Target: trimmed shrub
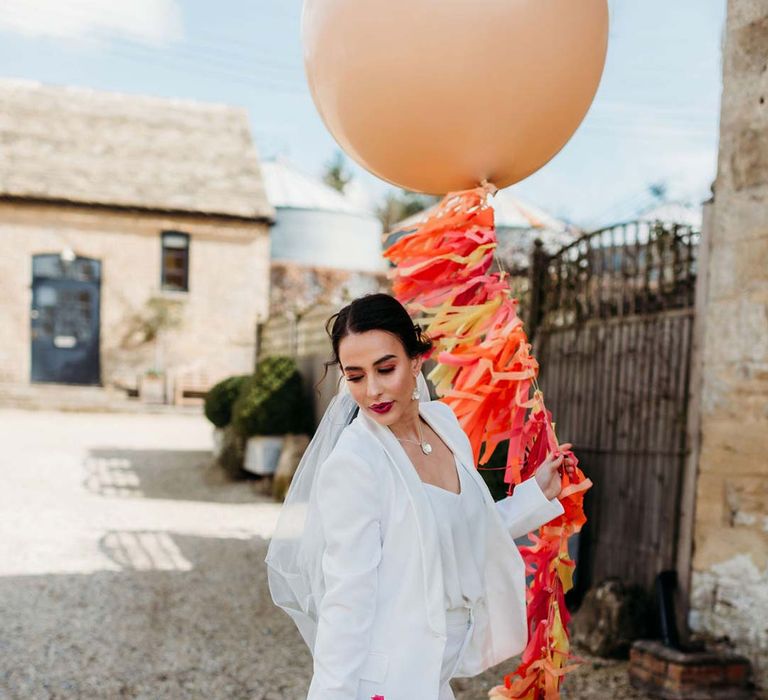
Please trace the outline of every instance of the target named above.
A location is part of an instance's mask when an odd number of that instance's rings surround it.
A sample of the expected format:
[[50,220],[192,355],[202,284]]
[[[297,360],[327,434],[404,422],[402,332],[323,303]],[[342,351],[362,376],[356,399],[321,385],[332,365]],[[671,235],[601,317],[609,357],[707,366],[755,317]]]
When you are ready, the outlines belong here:
[[237,375],[225,379],[213,386],[207,393],[205,397],[204,412],[207,419],[216,427],[223,428],[231,423],[233,406],[246,383],[252,375]]
[[288,356],[270,356],[264,358],[259,364],[253,377],[246,383],[233,408],[233,426],[242,434],[247,437],[259,435],[282,435],[290,433],[308,433],[311,428],[311,406],[304,393],[302,377],[293,358]]

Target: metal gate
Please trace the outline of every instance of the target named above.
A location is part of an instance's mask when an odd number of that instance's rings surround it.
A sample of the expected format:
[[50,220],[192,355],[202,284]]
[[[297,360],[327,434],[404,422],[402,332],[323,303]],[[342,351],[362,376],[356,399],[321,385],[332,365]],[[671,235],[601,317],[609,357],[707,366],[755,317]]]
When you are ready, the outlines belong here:
[[79,384],[100,384],[99,334],[100,326],[99,313],[101,262],[88,258],[51,254],[33,256],[32,303],[31,314],[31,381]]
[[330,316],[339,310],[331,305],[318,305],[300,316],[294,315],[274,316],[258,326],[257,360],[266,355],[287,355],[295,357],[304,357],[312,355],[330,356],[331,344],[325,329],[325,324]]
[[686,430],[697,254],[699,231],[687,226],[633,221],[590,233],[550,257],[538,246],[532,258],[529,328],[541,369],[539,382],[554,417],[559,440],[571,442],[585,472],[595,482],[584,500],[588,521],[579,539],[577,596],[610,575],[650,588],[658,571],[675,566],[682,474],[687,449]]

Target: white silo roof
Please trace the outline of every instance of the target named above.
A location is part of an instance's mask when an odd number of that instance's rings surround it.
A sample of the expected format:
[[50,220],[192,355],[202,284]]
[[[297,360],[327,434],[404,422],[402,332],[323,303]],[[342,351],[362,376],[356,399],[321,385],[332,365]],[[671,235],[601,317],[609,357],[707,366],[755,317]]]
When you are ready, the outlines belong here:
[[554,232],[567,231],[571,226],[551,215],[539,207],[523,200],[512,193],[510,188],[498,191],[491,200],[495,213],[495,223],[497,227],[529,229],[541,229]]
[[267,198],[272,206],[277,209],[282,208],[317,210],[342,213],[366,217],[374,217],[373,213],[367,208],[361,205],[359,196],[349,197],[326,184],[319,178],[307,174],[283,158],[264,161],[260,164],[266,189]]

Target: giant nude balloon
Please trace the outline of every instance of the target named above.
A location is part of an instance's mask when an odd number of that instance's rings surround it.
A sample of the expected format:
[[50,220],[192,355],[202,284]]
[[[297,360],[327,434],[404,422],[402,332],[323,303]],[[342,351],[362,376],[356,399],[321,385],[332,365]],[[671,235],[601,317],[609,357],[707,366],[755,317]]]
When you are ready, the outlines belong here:
[[302,17],[302,34],[305,68],[311,95],[328,130],[347,154],[369,171],[388,182],[413,191],[436,194],[475,187],[485,179],[499,188],[518,182],[543,166],[563,148],[583,119],[595,95],[606,60],[608,26],[607,0],[305,0]]

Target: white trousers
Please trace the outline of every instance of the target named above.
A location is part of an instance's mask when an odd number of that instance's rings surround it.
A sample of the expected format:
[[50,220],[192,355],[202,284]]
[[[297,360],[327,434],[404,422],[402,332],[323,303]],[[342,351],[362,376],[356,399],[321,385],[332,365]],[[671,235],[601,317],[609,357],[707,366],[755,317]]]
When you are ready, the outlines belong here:
[[458,665],[465,647],[469,640],[474,626],[474,615],[471,607],[464,606],[446,610],[446,629],[447,637],[441,672],[439,696],[437,700],[455,700],[455,696],[450,686],[449,682]]

